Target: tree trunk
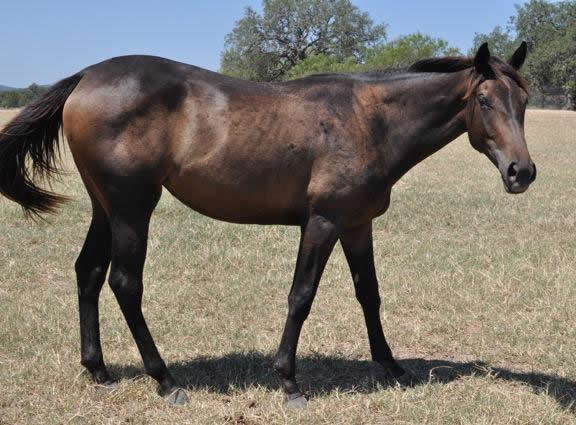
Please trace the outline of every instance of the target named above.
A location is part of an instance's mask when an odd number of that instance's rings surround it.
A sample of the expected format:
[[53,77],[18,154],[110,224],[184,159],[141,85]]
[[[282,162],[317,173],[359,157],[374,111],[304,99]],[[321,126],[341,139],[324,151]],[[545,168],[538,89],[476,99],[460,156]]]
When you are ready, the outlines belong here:
[[569,110],[576,111],[576,87],[573,88],[569,89],[568,88],[567,93],[568,100],[567,105],[567,109]]

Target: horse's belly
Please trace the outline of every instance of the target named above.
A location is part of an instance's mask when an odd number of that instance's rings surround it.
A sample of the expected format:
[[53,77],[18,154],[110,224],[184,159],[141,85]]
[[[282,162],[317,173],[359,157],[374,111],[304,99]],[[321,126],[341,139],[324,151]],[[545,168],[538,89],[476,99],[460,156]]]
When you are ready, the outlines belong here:
[[163,185],[178,199],[191,208],[207,216],[221,220],[237,223],[298,225],[303,221],[306,215],[306,182],[297,176],[279,176],[275,174],[264,175],[248,168],[242,172],[236,173],[229,169],[215,169],[208,171],[189,170],[179,175],[173,175]]
[[273,114],[253,113],[240,117],[222,112],[212,107],[209,114],[210,119],[187,120],[184,128],[174,132],[170,153],[173,164],[164,185],[174,196],[190,207],[208,216],[230,222],[268,224],[300,224],[306,215],[306,195],[312,164],[309,139],[292,130],[294,126],[287,125],[280,119],[273,120]]

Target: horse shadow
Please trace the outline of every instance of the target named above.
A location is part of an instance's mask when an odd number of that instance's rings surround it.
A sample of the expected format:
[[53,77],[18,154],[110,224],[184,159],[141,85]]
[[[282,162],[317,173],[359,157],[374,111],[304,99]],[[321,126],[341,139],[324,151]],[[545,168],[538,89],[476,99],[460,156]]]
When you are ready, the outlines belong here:
[[[184,388],[191,390],[205,390],[226,395],[238,390],[254,386],[275,390],[280,388],[278,379],[272,368],[274,356],[255,352],[233,352],[219,357],[199,357],[183,362],[170,364],[169,368]],[[440,359],[406,358],[398,361],[403,368],[409,371],[412,377],[406,388],[431,383],[448,383],[469,376],[491,376],[495,379],[524,384],[537,394],[544,393],[555,399],[560,406],[576,413],[576,381],[554,375],[536,372],[520,372],[501,367],[492,367],[487,363],[479,361],[462,362]],[[376,363],[366,360],[351,360],[335,356],[313,355],[315,356],[299,356],[297,362],[299,381],[303,390],[312,396],[337,390],[348,392],[372,393],[397,384],[391,381],[381,368]],[[121,376],[125,378],[136,378],[143,375],[143,369],[130,365],[111,365],[110,369],[114,376]]]

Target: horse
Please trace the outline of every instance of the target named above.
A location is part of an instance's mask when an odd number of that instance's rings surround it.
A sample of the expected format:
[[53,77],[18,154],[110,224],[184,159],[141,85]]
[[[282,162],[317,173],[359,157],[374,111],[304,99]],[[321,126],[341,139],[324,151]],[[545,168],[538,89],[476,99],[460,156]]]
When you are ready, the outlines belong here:
[[301,235],[292,285],[288,297],[288,314],[274,363],[289,407],[303,407],[308,403],[295,378],[297,344],[304,323],[309,314],[326,263],[337,241],[341,244],[351,272],[355,293],[364,315],[372,359],[383,367],[389,377],[399,379],[407,373],[398,365],[385,338],[380,317],[380,298],[373,254],[372,221],[389,209],[391,188],[409,169],[467,131],[472,147],[486,156],[498,168],[506,191],[515,194],[524,192],[536,178],[536,168],[530,157],[524,134],[524,116],[529,95],[527,85],[519,73],[528,52],[524,42],[507,61],[492,56],[485,42],[472,57],[448,57],[419,60],[404,71],[318,74],[290,81],[270,83],[245,81],[163,58],[137,55],[113,58],[91,66],[53,85],[46,94],[23,109],[0,133],[0,193],[19,204],[32,217],[53,212],[66,198],[40,187],[39,182],[57,172],[59,142],[63,133],[92,204],[92,217],[86,239],[75,264],[79,305],[81,362],[96,383],[109,386],[112,382],[103,359],[100,340],[98,299],[110,266],[109,283],[142,357],[146,372],[159,383],[159,394],[172,404],[184,404],[189,398],[171,374],[158,351],[141,310],[143,275],[150,219],[164,188],[187,206],[209,217],[235,223],[300,226]]

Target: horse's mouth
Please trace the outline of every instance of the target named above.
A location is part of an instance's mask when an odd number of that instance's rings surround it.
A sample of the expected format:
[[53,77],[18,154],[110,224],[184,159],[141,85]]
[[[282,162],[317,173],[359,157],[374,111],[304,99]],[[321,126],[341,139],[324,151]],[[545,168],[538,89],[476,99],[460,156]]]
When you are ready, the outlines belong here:
[[502,179],[504,187],[507,193],[512,194],[520,194],[526,192],[529,187],[530,187],[530,183],[526,184],[521,184],[520,182],[514,181],[516,182],[511,182],[508,180],[503,176],[502,175]]
[[505,184],[505,189],[507,193],[512,194],[520,194],[525,192],[529,187],[529,185],[523,186],[515,184],[514,183],[511,187]]

